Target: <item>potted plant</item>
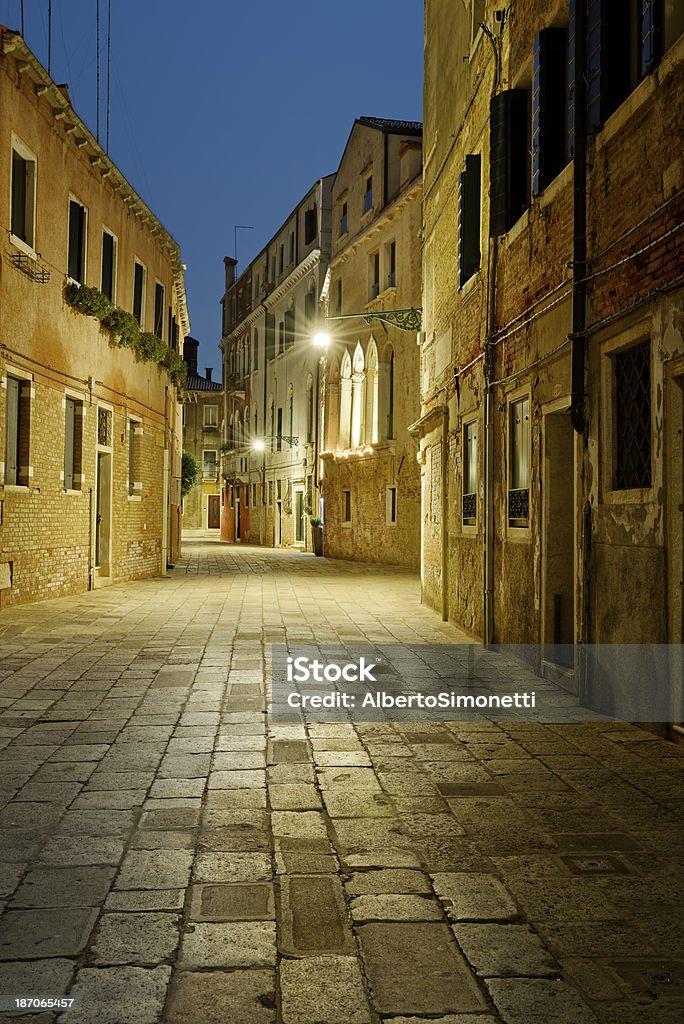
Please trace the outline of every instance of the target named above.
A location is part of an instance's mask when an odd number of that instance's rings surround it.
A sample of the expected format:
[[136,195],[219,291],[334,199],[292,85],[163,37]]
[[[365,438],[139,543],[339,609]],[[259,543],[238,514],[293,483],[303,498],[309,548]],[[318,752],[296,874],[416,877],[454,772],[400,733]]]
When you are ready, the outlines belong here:
[[320,517],[310,517],[312,541],[314,554],[319,557],[323,555],[323,526]]

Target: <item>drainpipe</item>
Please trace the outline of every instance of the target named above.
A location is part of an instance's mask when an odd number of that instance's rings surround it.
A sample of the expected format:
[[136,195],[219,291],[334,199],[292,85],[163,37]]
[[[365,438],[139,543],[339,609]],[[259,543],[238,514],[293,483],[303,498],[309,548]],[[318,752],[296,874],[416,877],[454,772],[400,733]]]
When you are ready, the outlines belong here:
[[[492,381],[494,377],[494,336],[496,317],[496,277],[498,253],[498,239],[495,235],[489,239],[484,365],[485,392],[484,411],[484,483],[485,489],[484,506],[483,585],[483,640],[486,647],[494,641],[494,623],[493,602],[494,580],[494,429],[492,413],[493,397]],[[501,76],[499,48],[493,34],[484,23],[479,23],[492,45],[494,60],[494,78],[491,95],[495,96],[498,90]]]
[[442,421],[441,446],[441,522],[442,526],[441,535],[441,577],[442,581],[441,602],[442,621],[448,621],[448,492],[448,448],[449,426],[449,408],[447,403],[443,408]]

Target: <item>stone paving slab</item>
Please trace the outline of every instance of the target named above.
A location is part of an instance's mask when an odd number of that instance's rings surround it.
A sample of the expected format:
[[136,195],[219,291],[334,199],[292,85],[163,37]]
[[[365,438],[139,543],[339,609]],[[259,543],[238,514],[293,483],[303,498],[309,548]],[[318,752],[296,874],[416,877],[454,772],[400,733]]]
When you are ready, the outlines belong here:
[[[360,643],[465,642],[466,636],[419,603],[419,581],[404,570],[197,541],[169,576],[50,602],[4,610],[0,691],[0,986],[37,977],[84,995],[83,1009],[59,1020],[104,1024],[224,1024],[364,1024],[438,1022],[453,1024],[678,1024],[683,1018],[683,916],[684,758],[682,750],[634,727],[617,723],[534,725],[523,721],[450,723],[279,723],[267,716],[271,642]],[[54,1024],[54,1014],[38,1014],[30,1024]],[[529,672],[513,665],[513,677],[528,681]],[[653,975],[652,993],[640,986]]]

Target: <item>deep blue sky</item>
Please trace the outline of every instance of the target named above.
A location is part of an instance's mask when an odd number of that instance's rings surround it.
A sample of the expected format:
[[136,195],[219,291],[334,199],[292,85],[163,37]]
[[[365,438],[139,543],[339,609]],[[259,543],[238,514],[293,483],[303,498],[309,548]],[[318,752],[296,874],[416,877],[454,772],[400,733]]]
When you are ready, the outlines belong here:
[[[423,0],[207,0],[191,3],[174,0],[112,0],[112,54],[110,156],[182,247],[192,332],[201,341],[200,364],[217,367],[224,255],[234,255],[234,224],[253,225],[254,231],[238,231],[238,253],[241,269],[254,257],[317,177],[335,170],[354,118],[361,115],[422,119]],[[96,122],[96,0],[53,0],[52,75],[59,82],[68,81],[73,105],[94,133]],[[26,42],[47,67],[47,0],[24,0]],[[0,23],[20,30],[20,0],[0,0]],[[104,141],[105,20],[108,0],[100,0],[102,39],[102,103],[100,140]]]

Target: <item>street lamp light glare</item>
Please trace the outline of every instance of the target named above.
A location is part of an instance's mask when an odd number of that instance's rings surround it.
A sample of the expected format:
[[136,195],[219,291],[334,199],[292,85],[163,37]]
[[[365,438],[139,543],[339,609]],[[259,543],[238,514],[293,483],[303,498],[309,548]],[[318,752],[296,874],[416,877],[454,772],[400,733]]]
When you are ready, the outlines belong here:
[[265,451],[265,443],[262,439],[258,439],[253,441],[252,448],[256,451]]
[[313,345],[318,348],[327,348],[330,343],[330,336],[327,332],[323,331],[318,331],[313,337]]

